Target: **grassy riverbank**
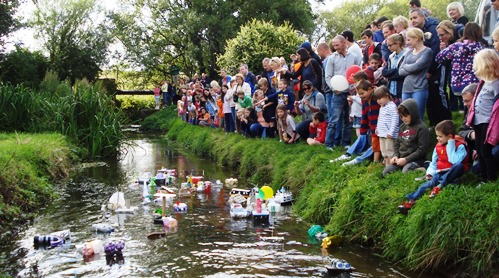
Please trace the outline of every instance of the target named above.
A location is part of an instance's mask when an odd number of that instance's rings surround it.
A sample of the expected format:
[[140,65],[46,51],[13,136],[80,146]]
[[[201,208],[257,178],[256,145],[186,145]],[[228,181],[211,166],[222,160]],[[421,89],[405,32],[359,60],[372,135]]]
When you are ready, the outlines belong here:
[[382,165],[366,164],[347,168],[338,163],[329,163],[330,159],[340,156],[343,151],[330,152],[319,146],[308,146],[304,143],[288,146],[271,139],[246,139],[237,134],[226,134],[220,130],[188,125],[177,119],[175,110],[170,109],[156,113],[145,120],[143,124],[144,129],[167,131],[167,138],[187,147],[196,154],[210,157],[222,165],[237,169],[241,175],[258,184],[268,183],[275,189],[285,186],[293,191],[296,197],[295,212],[310,223],[323,225],[330,233],[341,234],[351,243],[363,244],[383,251],[385,257],[413,269],[430,271],[435,270],[448,270],[459,268],[463,276],[490,276],[499,268],[497,247],[499,243],[499,187],[495,184],[486,184],[477,189],[474,184],[475,179],[470,173],[465,176],[463,185],[446,187],[434,200],[423,197],[407,216],[398,214],[397,207],[407,193],[415,190],[422,183],[414,180],[421,172],[403,174],[399,172],[385,178],[381,177]]
[[53,183],[67,176],[69,172],[71,159],[71,147],[67,142],[66,137],[59,134],[48,133],[44,134],[32,134],[0,133],[0,224],[0,242],[4,242],[11,235],[12,229],[26,219],[32,218],[36,213],[38,208],[43,206],[54,196]]

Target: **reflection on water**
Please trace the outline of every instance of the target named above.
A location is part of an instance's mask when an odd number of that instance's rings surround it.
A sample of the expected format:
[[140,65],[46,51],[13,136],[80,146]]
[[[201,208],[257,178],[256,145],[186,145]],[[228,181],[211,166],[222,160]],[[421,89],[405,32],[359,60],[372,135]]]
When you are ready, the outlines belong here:
[[[344,246],[338,248],[328,255],[322,254],[319,243],[309,242],[307,235],[308,225],[295,217],[289,207],[271,217],[269,225],[256,225],[250,220],[234,220],[230,218],[227,200],[230,189],[222,187],[213,187],[209,194],[198,194],[182,201],[188,204],[188,213],[177,213],[172,215],[178,222],[178,229],[170,231],[155,240],[147,239],[148,234],[166,232],[162,226],[153,224],[153,212],[161,206],[153,204],[141,206],[141,189],[132,182],[144,171],[154,172],[162,167],[177,168],[180,177],[184,172],[203,171],[208,180],[224,180],[228,177],[238,177],[228,169],[222,169],[210,161],[183,154],[181,150],[172,149],[159,139],[140,139],[135,142],[140,146],[130,150],[121,160],[98,164],[85,168],[61,190],[61,198],[45,209],[35,221],[8,246],[2,249],[2,255],[10,258],[7,262],[1,262],[0,267],[20,277],[86,277],[253,277],[278,276],[313,277],[324,276],[325,267],[333,256],[349,261],[356,271],[336,277],[409,277],[415,275],[393,267],[361,248]],[[104,254],[84,259],[78,250],[82,244],[95,239],[108,242],[121,240],[125,242],[124,257],[109,267]],[[106,215],[100,208],[117,188],[122,188],[132,205],[140,207],[134,214]],[[71,229],[73,239],[60,247],[43,250],[33,248],[33,236],[46,235],[62,229]],[[98,234],[92,231],[91,225],[97,223],[111,223],[117,230],[109,234]]]

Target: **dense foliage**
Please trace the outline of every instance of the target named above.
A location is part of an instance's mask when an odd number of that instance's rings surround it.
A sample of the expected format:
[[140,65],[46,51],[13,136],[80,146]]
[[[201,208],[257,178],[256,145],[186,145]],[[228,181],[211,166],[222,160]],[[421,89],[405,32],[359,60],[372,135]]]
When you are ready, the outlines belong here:
[[419,200],[407,216],[398,214],[397,205],[404,200],[404,196],[418,187],[420,182],[413,180],[424,173],[416,172],[405,174],[398,172],[384,178],[380,175],[383,167],[379,164],[366,164],[350,167],[343,167],[338,163],[328,163],[329,159],[340,156],[342,151],[330,152],[319,146],[309,146],[304,144],[286,145],[271,139],[245,139],[237,134],[226,135],[221,131],[186,124],[178,120],[173,110],[159,112],[143,121],[146,127],[167,130],[167,138],[184,145],[197,154],[211,157],[221,165],[227,166],[239,171],[240,175],[255,183],[270,183],[274,190],[284,186],[290,189],[297,195],[294,207],[297,213],[310,223],[324,225],[329,232],[342,235],[350,241],[382,249],[386,258],[401,262],[408,267],[420,270],[458,270],[462,276],[491,276],[499,266],[497,248],[499,241],[499,187],[491,182],[475,189],[476,181],[471,173],[465,176],[463,185],[446,187],[433,201],[426,198]]
[[[400,15],[409,18],[409,8],[407,0],[353,0],[349,1],[345,1],[340,5],[331,10],[321,11],[317,17],[317,27],[313,34],[316,40],[324,39],[328,41],[333,38],[336,34],[340,34],[343,30],[348,29],[352,30],[356,39],[360,39],[360,35],[367,24],[382,16],[392,19]],[[448,19],[446,8],[449,3],[454,2],[454,0],[436,0],[432,1],[421,1],[423,6],[431,11],[431,16],[438,18],[440,20]],[[462,1],[465,10],[465,14],[472,22],[475,18],[475,15],[479,2],[475,0],[466,0]]]
[[84,81],[79,81],[72,87],[66,82],[60,82],[54,74],[48,74],[42,83],[40,90],[32,90],[22,86],[0,85],[0,113],[2,120],[0,124],[0,130],[6,132],[20,131],[25,132],[58,132],[67,136],[73,143],[87,151],[87,156],[92,158],[112,156],[117,154],[125,136],[121,130],[123,119],[121,112],[117,110],[111,99],[98,84],[89,84]]
[[17,22],[14,16],[19,4],[19,0],[4,0],[0,2],[0,53],[3,52],[4,43],[4,39],[6,35],[7,35],[11,32],[16,28]]
[[144,1],[126,1],[123,9],[113,15],[115,35],[125,47],[127,52],[125,58],[132,67],[138,66],[147,71],[159,71],[164,76],[171,74],[171,65],[177,65],[189,76],[198,71],[206,72],[211,76],[216,76],[216,56],[225,53],[226,41],[234,37],[241,26],[255,19],[282,24],[286,21],[296,30],[306,34],[311,34],[314,28],[313,17],[309,1],[305,0],[284,0],[280,1],[266,0],[255,2],[244,0],[225,0],[219,1],[197,0],[182,1],[172,0],[148,0]]
[[305,39],[299,36],[297,31],[293,29],[291,25],[287,23],[278,26],[269,22],[254,20],[241,27],[235,38],[228,40],[225,53],[217,58],[217,63],[220,68],[225,68],[230,72],[236,72],[241,63],[246,63],[250,69],[256,71],[262,68],[262,62],[263,58],[277,56],[279,57],[284,56],[287,60],[289,55],[296,52],[297,48]]
[[95,0],[41,0],[36,2],[37,6],[34,15],[30,20],[30,25],[36,29],[38,38],[41,39],[43,46],[49,55],[49,68],[57,73],[61,80],[70,80],[72,84],[78,79],[86,79],[91,81],[95,80],[99,73],[101,65],[105,64],[108,47],[111,41],[111,35],[106,22],[102,19],[104,15],[100,14],[101,9]]
[[48,68],[48,62],[46,57],[40,52],[30,52],[28,49],[17,46],[15,50],[5,55],[3,60],[0,64],[0,81],[7,84],[16,85],[22,84],[27,87],[36,88],[40,85],[45,75]]

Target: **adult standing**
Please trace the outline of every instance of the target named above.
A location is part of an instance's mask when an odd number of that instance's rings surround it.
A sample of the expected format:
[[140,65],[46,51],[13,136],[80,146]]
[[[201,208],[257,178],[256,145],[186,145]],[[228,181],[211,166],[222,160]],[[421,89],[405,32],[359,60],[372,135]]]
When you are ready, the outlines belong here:
[[220,83],[222,85],[229,85],[229,83],[232,77],[229,75],[227,73],[225,69],[221,69],[220,72],[221,78],[222,76]]
[[414,99],[418,105],[419,117],[423,120],[427,99],[428,101],[428,81],[426,77],[432,61],[433,59],[433,55],[432,50],[424,45],[423,32],[417,28],[412,28],[408,30],[407,35],[408,45],[413,50],[409,50],[399,69],[399,76],[405,76],[402,91],[402,99],[403,101],[410,98]]
[[473,61],[475,54],[484,48],[481,42],[482,40],[482,32],[480,27],[477,23],[470,22],[465,26],[463,36],[459,41],[443,49],[436,57],[436,62],[450,65],[446,68],[450,73],[451,80],[450,81],[451,93],[462,100],[461,93],[466,86],[472,83],[478,83],[478,79],[473,71]]
[[315,88],[322,88],[322,68],[320,64],[314,59],[309,55],[308,51],[304,48],[299,48],[296,54],[299,57],[297,57],[300,61],[300,66],[297,71],[293,72],[294,73],[286,72],[283,68],[281,72],[285,72],[284,77],[289,78],[295,79],[300,77],[300,96],[303,95],[303,81],[307,80],[311,81]]
[[402,35],[406,41],[406,33],[409,27],[409,21],[406,17],[402,16],[398,16],[393,19],[393,24],[396,32]]
[[267,57],[262,60],[262,64],[263,70],[260,76],[262,78],[266,78],[269,83],[271,83],[271,79],[273,72],[271,68],[270,69],[270,65],[271,59]]
[[382,73],[383,77],[388,78],[388,87],[393,97],[394,101],[397,105],[401,103],[402,95],[403,84],[405,77],[399,75],[399,69],[405,57],[406,50],[405,47],[406,43],[403,34],[393,34],[387,38],[387,45],[392,52],[388,59],[387,64],[383,69]]
[[[348,90],[343,91],[335,91],[332,93],[326,95],[326,104],[328,115],[328,125],[326,133],[326,137],[325,146],[331,150],[334,146],[339,145],[348,146],[351,141],[351,132],[352,124],[349,120],[349,107],[347,97],[349,94]],[[345,37],[338,35],[329,43],[334,47],[335,51],[327,60],[325,72],[325,81],[330,88],[334,88],[331,83],[331,78],[336,75],[340,75],[345,76],[347,68],[353,65],[362,65],[362,59],[355,54],[347,52],[346,41]],[[341,138],[334,138],[339,121],[342,121],[343,126],[342,127]]]
[[302,121],[296,125],[296,131],[300,136],[302,138],[308,138],[310,134],[309,131],[309,126],[312,121],[313,114],[317,112],[326,110],[326,106],[325,102],[324,95],[314,88],[310,81],[306,81],[303,83],[304,93],[304,97],[299,101],[294,102],[296,113],[301,116]]
[[383,59],[385,62],[389,60],[390,55],[392,52],[389,48],[387,42],[387,38],[392,35],[396,33],[394,25],[392,21],[386,21],[382,24],[382,28],[383,35],[385,39],[382,43],[381,46],[381,50]]
[[161,83],[161,92],[163,96],[163,101],[165,106],[169,105],[171,101],[171,98],[169,92],[170,91],[169,87],[170,87],[166,80],[163,80]]
[[[437,61],[441,66],[441,80],[440,85],[441,91],[447,92],[447,87],[449,87],[449,109],[452,111],[456,111],[464,108],[462,102],[460,105],[458,97],[452,92],[452,88],[449,85],[451,77],[451,65],[450,61],[442,62]],[[456,42],[458,36],[456,34],[456,25],[449,20],[442,20],[437,27],[437,31],[440,41],[440,50],[444,49]]]
[[464,9],[463,5],[459,2],[452,2],[447,5],[447,14],[450,20],[455,24],[461,24],[464,26],[468,23],[469,19],[465,16],[464,15]]
[[247,64],[242,64],[239,68],[239,73],[243,75],[243,81],[249,84],[250,86],[250,96],[251,94],[251,97],[255,90],[256,80],[256,78],[254,74],[248,70],[248,68]]
[[362,58],[362,50],[359,45],[355,42],[353,32],[349,30],[344,30],[341,35],[345,37],[346,40],[345,43],[347,47],[347,52],[352,53]]
[[438,63],[436,63],[435,58],[440,50],[440,42],[436,28],[440,22],[436,19],[429,16],[420,8],[416,8],[410,10],[410,19],[414,28],[419,28],[424,33],[431,33],[431,37],[424,41],[424,45],[433,51],[432,61],[430,63],[431,65],[428,71],[428,91],[427,112],[430,124],[430,126],[434,126],[444,120],[451,119],[451,113],[447,106],[445,92],[440,91],[441,74]]
[[314,60],[320,64],[321,64],[322,61],[321,60],[317,53],[314,52],[312,48],[311,43],[307,41],[306,41],[302,43],[299,48],[305,48],[307,51],[310,57],[314,59]]

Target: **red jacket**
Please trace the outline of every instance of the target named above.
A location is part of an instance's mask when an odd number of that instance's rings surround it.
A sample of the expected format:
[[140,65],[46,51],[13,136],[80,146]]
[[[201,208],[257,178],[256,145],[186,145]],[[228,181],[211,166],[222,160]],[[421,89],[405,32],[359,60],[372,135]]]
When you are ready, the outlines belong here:
[[[437,143],[435,148],[438,156],[438,160],[436,164],[437,168],[438,169],[442,170],[443,169],[448,169],[452,167],[454,165],[450,162],[449,162],[446,150],[446,145],[442,145],[439,143]],[[455,144],[456,150],[460,145],[464,145],[466,148],[466,143],[461,140],[463,139],[457,136],[456,136],[455,140]],[[466,172],[469,168],[469,153],[467,153],[466,157],[462,162],[462,163]]]
[[327,124],[329,124],[325,121],[318,124],[318,126],[314,127],[313,128],[310,124],[309,126],[309,130],[310,134],[316,134],[315,138],[314,139],[322,144],[324,144],[326,135]]

